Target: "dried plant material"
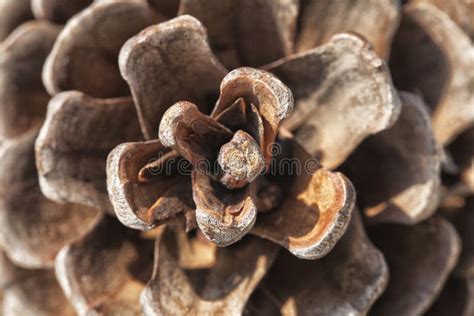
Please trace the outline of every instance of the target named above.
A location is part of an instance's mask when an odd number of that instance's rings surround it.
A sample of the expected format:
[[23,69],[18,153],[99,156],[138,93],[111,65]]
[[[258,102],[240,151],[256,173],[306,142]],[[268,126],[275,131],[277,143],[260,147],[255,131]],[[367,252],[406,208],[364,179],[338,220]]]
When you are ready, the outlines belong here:
[[63,24],[70,18],[93,2],[93,0],[71,0],[67,1],[61,0],[31,0],[31,8],[36,19],[45,19],[58,24]]
[[250,231],[255,223],[257,214],[256,203],[255,188],[252,183],[241,189],[230,190],[215,182],[207,175],[198,171],[193,171],[192,181],[193,187],[193,198],[196,205],[196,220],[199,227],[203,234],[211,241],[220,246],[227,246],[238,241]]
[[449,145],[448,149],[450,152],[454,161],[459,169],[460,175],[461,173],[461,178],[466,186],[474,193],[474,126],[464,132],[460,135]]
[[280,124],[282,120],[290,116],[293,110],[294,103],[292,91],[275,76],[265,71],[244,67],[231,71],[223,80],[220,87],[220,95],[215,107],[212,112],[211,117],[218,117],[231,106],[240,98],[248,99],[248,101],[256,107],[263,124],[263,138],[260,143],[261,150],[264,155],[267,168],[271,162],[271,149],[277,135]]
[[[248,114],[250,114],[248,110],[250,110],[248,104],[243,98],[239,98],[230,105],[218,115],[214,116],[217,121],[230,129],[235,132],[240,129],[247,124],[249,119]],[[256,108],[253,104],[251,106],[252,113]],[[257,114],[261,122],[261,118],[257,111],[259,110],[256,110]]]
[[296,100],[294,113],[282,125],[294,133],[296,138],[313,157],[317,157],[325,168],[333,169],[343,162],[352,151],[368,136],[390,127],[397,118],[400,110],[400,104],[396,91],[392,85],[389,73],[384,61],[377,56],[368,43],[359,37],[351,34],[338,34],[327,43],[313,50],[278,61],[265,67],[279,77],[291,90]]
[[73,316],[75,314],[72,308],[69,304],[57,282],[53,270],[28,270],[17,267],[11,263],[5,255],[0,252],[0,270],[1,272],[0,285],[3,292],[2,315],[6,316],[29,315],[52,315]]
[[247,133],[245,131],[239,130],[234,135],[232,139],[221,147],[219,151],[219,155],[217,160],[220,168],[222,169],[222,175],[220,181],[222,183],[229,189],[236,189],[241,188],[255,180],[259,175],[263,174],[266,166],[264,157],[259,145],[255,139]]
[[123,142],[140,139],[141,133],[133,102],[130,97],[113,99],[95,99],[80,92],[72,91],[58,94],[50,101],[47,116],[35,145],[36,149],[36,160],[41,188],[46,197],[58,202],[71,202],[98,208],[111,212],[112,208],[108,197],[106,185],[106,159],[108,154],[114,147]]
[[[47,22],[28,22],[19,27],[6,39],[0,44],[0,138],[7,138],[16,136],[24,132],[34,125],[40,122],[45,114],[49,96],[42,84],[41,75],[43,64],[53,45],[60,28]],[[2,3],[22,3],[22,1],[4,1]],[[2,19],[8,12],[2,12]]]
[[[240,315],[248,298],[268,270],[277,252],[278,247],[266,241],[248,237],[237,245],[227,248],[218,248],[204,239],[197,238],[191,239],[182,236],[183,232],[167,230],[156,241],[154,270],[152,278],[141,297],[142,308],[145,315],[177,315],[185,313],[195,315]],[[207,249],[214,251],[214,256],[204,249]]]
[[151,274],[153,251],[153,242],[139,239],[128,232],[115,218],[105,218],[97,227],[81,240],[66,247],[58,254],[55,265],[56,275],[62,288],[78,315],[140,315],[139,296]]
[[148,230],[175,218],[181,219],[181,215],[192,216],[195,208],[193,201],[190,181],[180,177],[175,173],[166,174],[165,170],[158,167],[153,173],[147,181],[143,181],[139,178],[140,170],[148,163],[162,157],[168,151],[158,140],[145,142],[127,143],[119,145],[109,154],[107,162],[107,184],[110,200],[114,208],[115,213],[122,223],[129,227],[142,230]]
[[390,224],[382,224],[370,228],[369,233],[372,241],[383,253],[387,261],[390,273],[390,281],[385,292],[375,304],[371,311],[374,315],[420,315],[424,313],[438,296],[450,273],[456,264],[460,251],[460,242],[455,230],[448,222],[440,218],[433,218],[413,226],[406,226]]
[[40,268],[51,267],[58,251],[65,245],[78,238],[88,230],[98,219],[100,215],[96,209],[72,204],[57,204],[45,198],[41,193],[38,182],[34,158],[34,142],[38,133],[38,129],[33,129],[13,139],[4,141],[1,148],[0,157],[0,225],[2,229],[0,233],[0,243],[8,255],[17,265],[29,268]]
[[209,108],[206,109],[206,99],[213,91],[217,91],[220,82],[226,73],[225,68],[217,61],[209,47],[205,30],[199,21],[190,16],[182,16],[148,28],[126,42],[121,51],[119,62],[122,75],[130,86],[137,110],[143,133],[147,139],[153,138],[156,133],[162,116],[169,106],[179,101],[187,100],[192,101],[201,106],[200,110],[205,113],[209,113]]
[[13,1],[0,1],[0,12],[2,12],[0,23],[0,41],[2,41],[16,28],[23,23],[33,18],[33,16],[30,7],[30,0],[17,0]]
[[176,151],[172,150],[162,153],[160,151],[160,156],[156,159],[152,159],[141,168],[138,174],[138,180],[141,182],[149,182],[154,180],[157,175],[157,171],[160,171],[167,162],[168,161],[176,161],[176,160],[180,161],[180,155]]
[[251,135],[258,144],[263,144],[264,140],[265,127],[264,127],[262,118],[257,107],[253,103],[248,104],[243,98],[238,98],[236,101],[214,117],[217,121],[225,126],[234,132],[241,130],[245,131]]
[[[268,301],[269,299],[276,304],[282,315],[365,315],[374,302],[383,292],[388,280],[388,270],[382,254],[372,244],[366,235],[359,214],[355,211],[346,233],[328,256],[320,260],[310,261],[298,259],[287,253],[281,252],[279,256],[259,287]],[[258,297],[253,295],[247,307],[250,315],[265,315],[259,305],[267,309],[271,302],[262,303],[255,301]]]
[[259,66],[291,54],[293,50],[299,4],[297,0],[223,0],[217,1],[195,0],[182,0],[180,6],[179,14],[189,14],[200,20],[208,30],[210,43],[222,63],[231,69],[242,65],[251,66]]
[[[471,109],[474,58],[469,12],[472,0],[454,0],[445,4],[438,0],[331,0],[7,0],[30,7],[37,19],[18,28],[0,47],[0,241],[0,308],[13,315],[288,315],[367,315],[376,303],[373,314],[455,313],[466,316],[473,313],[474,265],[471,210],[474,206],[468,173],[474,165],[470,132],[474,125]],[[398,83],[413,93],[397,93],[385,62],[389,56]],[[445,139],[442,153],[430,126],[434,122]],[[373,233],[367,237],[356,203],[356,191],[359,204]],[[389,47],[404,3],[404,20],[393,46]],[[0,34],[17,16],[21,9],[0,20]],[[371,243],[369,236],[377,240],[389,259]],[[441,107],[446,93],[455,106]],[[432,216],[437,205],[446,220]],[[448,113],[446,121],[438,122],[438,111]],[[62,30],[49,22],[67,23]],[[13,265],[2,264],[2,253]],[[43,272],[49,276],[30,282]],[[344,175],[345,171],[355,180],[356,186]],[[467,116],[467,120],[454,118],[456,114]]]
[[104,98],[125,96],[130,94],[126,83],[122,78],[119,71],[117,59],[121,47],[127,40],[144,28],[161,20],[145,2],[120,0],[121,1],[105,1],[93,4],[69,20],[59,36],[51,53],[48,57],[43,70],[43,82],[50,95],[69,90],[77,90],[94,97]]
[[[201,113],[196,105],[190,102],[179,102],[170,107],[163,115],[159,129],[159,137],[162,144],[171,148],[190,162],[193,167],[193,198],[196,205],[196,221],[201,230],[208,239],[220,246],[227,246],[241,239],[254,225],[256,218],[256,186],[253,182],[271,162],[271,149],[278,131],[280,121],[291,113],[293,102],[291,91],[273,75],[264,71],[250,68],[238,68],[229,73],[222,81],[219,99],[210,117]],[[229,127],[234,128],[235,132],[218,122],[232,122]]]
[[474,2],[471,0],[452,0],[448,1],[440,0],[410,0],[410,2],[421,3],[428,3],[434,5],[442,11],[449,15],[451,19],[457,23],[465,32],[471,36],[471,39],[474,39]]
[[439,297],[427,312],[425,316],[449,316],[451,315],[468,316],[474,315],[474,278],[462,279],[451,277],[447,282]]
[[[196,206],[196,223],[207,238],[220,246],[227,246],[241,239],[254,225],[257,213],[256,204],[256,179],[271,162],[271,149],[278,131],[280,121],[291,113],[293,102],[291,91],[273,75],[264,71],[248,68],[239,68],[229,73],[222,81],[219,99],[210,117],[203,114],[194,103],[186,101],[178,102],[169,108],[160,116],[159,135],[160,142],[122,144],[115,149],[109,157],[108,171],[109,193],[119,219],[129,227],[140,229],[150,229],[168,219],[175,218],[178,214],[185,215],[188,230],[194,223],[189,219],[192,213],[181,204],[195,206],[187,201],[188,190],[180,189],[173,206],[166,201],[172,186],[182,187],[183,183],[177,183],[176,177],[166,177],[159,168],[182,155],[191,165],[193,170],[192,182],[193,188],[192,197]],[[184,16],[158,26],[162,28],[184,28],[186,32],[199,32],[203,29],[193,18]],[[160,148],[161,144],[172,149],[169,153]],[[154,205],[150,207],[152,198],[157,199]],[[152,160],[159,151],[161,157]],[[152,169],[156,169],[155,175],[150,174]],[[160,181],[168,178],[168,183]],[[229,124],[229,128],[221,123]]]
[[364,1],[342,0],[325,1],[323,0],[309,0],[302,8],[301,25],[301,29],[297,39],[297,51],[301,52],[316,47],[325,43],[331,39],[335,34],[345,32],[355,32],[363,36],[373,45],[375,50],[380,57],[388,58],[392,38],[398,26],[400,14],[400,5],[398,0],[374,0]]
[[437,207],[439,199],[441,153],[434,139],[432,132],[429,115],[421,98],[415,95],[407,93],[400,93],[403,105],[400,117],[392,127],[366,139],[349,158],[342,168],[358,190],[358,203],[363,206],[364,213],[371,222],[391,222],[407,224],[414,224],[431,216]]
[[232,137],[232,132],[224,126],[208,116],[201,113],[198,109],[196,105],[190,102],[183,101],[175,104],[168,109],[164,114],[160,123],[159,130],[159,139],[164,146],[174,149],[179,154],[188,160],[194,167],[199,169],[201,164],[213,161],[216,159],[219,148]]
[[413,3],[405,8],[406,15],[394,40],[393,52],[391,60],[391,67],[395,83],[399,89],[410,91],[420,91],[432,110],[432,122],[434,133],[438,142],[444,145],[450,143],[455,137],[474,123],[474,108],[470,105],[474,104],[474,91],[472,83],[474,79],[474,47],[469,37],[444,13],[432,5],[424,3]]
[[161,224],[166,223],[184,223],[185,229],[188,232],[196,228],[197,226],[195,215],[195,204],[192,198],[192,188],[190,179],[180,179],[176,184],[176,185],[167,191],[160,197],[155,202],[150,209],[154,216],[157,222]]
[[276,210],[260,215],[252,233],[262,238],[268,239],[286,248],[294,255],[303,259],[315,259],[320,258],[328,254],[344,233],[348,225],[355,202],[355,191],[349,180],[339,172],[334,173],[319,167],[317,164],[298,142],[290,136],[282,133],[280,137],[287,140],[292,159],[300,163],[300,170],[294,169],[288,172],[293,176],[285,182],[285,186],[289,188],[285,198]]

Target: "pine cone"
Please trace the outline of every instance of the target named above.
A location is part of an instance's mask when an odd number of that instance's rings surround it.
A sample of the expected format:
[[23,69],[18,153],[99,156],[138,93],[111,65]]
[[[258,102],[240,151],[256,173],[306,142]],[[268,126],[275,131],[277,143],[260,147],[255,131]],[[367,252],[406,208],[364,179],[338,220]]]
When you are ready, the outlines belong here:
[[372,1],[270,0],[8,0],[1,3],[0,32],[0,211],[1,283],[4,315],[433,315],[474,315],[474,45],[474,6],[468,1],[411,0],[402,5],[395,0]]

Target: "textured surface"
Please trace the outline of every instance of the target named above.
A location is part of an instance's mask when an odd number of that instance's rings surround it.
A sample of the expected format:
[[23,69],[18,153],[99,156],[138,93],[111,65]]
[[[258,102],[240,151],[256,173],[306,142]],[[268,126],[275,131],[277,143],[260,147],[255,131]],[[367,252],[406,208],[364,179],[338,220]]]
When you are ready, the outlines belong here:
[[124,228],[115,218],[105,218],[97,227],[81,240],[66,247],[58,254],[55,264],[56,275],[64,292],[79,315],[140,315],[139,296],[151,274],[151,266],[153,250],[153,242],[149,240],[140,240]]
[[57,204],[45,198],[42,194],[39,187],[34,158],[34,142],[39,130],[33,129],[14,139],[5,141],[2,145],[0,153],[0,224],[2,228],[0,232],[0,243],[10,258],[18,265],[31,268],[51,267],[58,251],[65,245],[78,238],[83,234],[101,217],[96,209],[81,206],[74,204]]
[[254,184],[250,184],[241,189],[230,190],[215,182],[207,174],[202,174],[197,171],[193,171],[192,179],[193,189],[193,198],[196,205],[196,221],[204,235],[210,240],[220,246],[227,246],[238,241],[251,230],[255,223],[257,214],[256,203],[255,188]]
[[141,139],[141,132],[133,103],[131,98],[110,99],[96,99],[79,92],[72,91],[58,94],[50,101],[47,116],[35,145],[36,161],[39,173],[42,192],[49,198],[58,202],[72,202],[99,208],[105,211],[112,212],[112,207],[109,201],[106,188],[106,159],[109,152],[117,145],[123,142]]
[[400,111],[400,103],[391,81],[390,75],[384,61],[377,56],[368,43],[359,37],[351,34],[341,34],[332,38],[328,43],[313,50],[278,61],[264,68],[272,72],[290,88],[295,99],[295,111],[282,125],[293,132],[296,138],[312,156],[318,158],[324,167],[332,169],[342,163],[364,138],[387,128],[393,124]]
[[359,194],[358,200],[366,216],[373,222],[395,222],[407,224],[413,224],[423,220],[432,215],[438,206],[440,183],[441,150],[436,143],[431,128],[430,118],[420,97],[406,93],[400,93],[403,106],[400,117],[392,127],[368,138],[362,143],[348,159],[341,169],[351,179]]
[[216,118],[235,103],[240,97],[254,105],[263,122],[263,137],[260,141],[260,146],[265,158],[267,168],[270,164],[270,160],[272,152],[272,147],[282,121],[293,113],[294,101],[292,91],[279,79],[275,76],[267,72],[251,68],[243,67],[231,71],[223,80],[220,86],[220,95],[211,116]]
[[[252,68],[242,67],[232,71],[225,76],[221,84],[219,98],[210,117],[200,112],[192,102],[179,102],[170,107],[164,114],[160,123],[159,136],[161,142],[186,158],[193,166],[192,184],[193,188],[193,198],[196,205],[196,221],[204,235],[219,246],[227,246],[241,239],[254,225],[257,213],[256,186],[253,181],[271,162],[272,148],[281,120],[290,115],[293,108],[293,98],[291,92],[283,83],[270,73]],[[259,165],[248,181],[230,179],[231,175],[227,172],[229,165],[233,165],[235,170],[244,171],[251,164]],[[240,112],[241,126],[257,137],[256,138],[241,129],[233,133],[231,122],[228,128],[219,122],[229,122],[230,111]],[[242,135],[245,135],[246,143],[245,148],[233,151],[228,148],[233,144],[244,144]],[[239,154],[249,160],[243,162]],[[230,155],[224,159],[225,154]]]
[[144,28],[162,20],[145,2],[120,0],[118,1],[106,1],[95,3],[70,19],[58,37],[53,49],[47,60],[43,70],[43,81],[46,88],[51,95],[68,90],[77,90],[92,96],[101,98],[125,96],[130,94],[125,81],[121,77],[118,67],[118,56],[120,49],[127,39],[134,35]]
[[[184,101],[172,105],[164,114],[160,122],[159,131],[159,138],[162,144],[173,149],[191,163],[194,168],[203,169],[211,167],[207,164],[211,163],[216,159],[220,147],[225,143],[231,139],[232,135],[231,131],[208,116],[200,112],[195,104]],[[200,164],[204,164],[201,168]]]
[[172,170],[157,168],[149,181],[141,181],[139,177],[140,171],[147,163],[159,160],[168,150],[162,146],[160,142],[156,140],[147,142],[125,143],[118,146],[109,154],[107,161],[107,186],[110,199],[116,215],[124,225],[136,229],[147,230],[170,220],[183,219],[182,214],[188,219],[193,217],[195,207],[192,199],[191,182],[183,177],[179,177],[177,173],[167,172]]
[[[279,256],[247,306],[247,315],[299,315],[365,315],[374,302],[383,292],[388,280],[388,270],[382,254],[372,244],[366,236],[358,211],[355,211],[346,233],[328,256],[319,260],[300,260],[288,253],[282,251]],[[272,304],[274,310],[270,311]]]
[[317,162],[289,135],[284,137],[288,143],[287,148],[291,153],[291,159],[297,162],[297,167],[290,163],[288,169],[279,176],[287,176],[282,181],[286,193],[283,202],[274,210],[266,214],[259,214],[255,228],[250,232],[262,238],[268,239],[286,248],[295,256],[306,259],[315,259],[320,258],[328,254],[344,233],[350,221],[355,202],[355,191],[351,183],[343,174],[320,168]]
[[182,16],[166,22],[149,27],[136,36],[128,40],[121,50],[119,60],[121,73],[130,86],[144,135],[148,139],[156,138],[159,123],[163,114],[170,106],[179,101],[194,101],[204,113],[208,113],[213,104],[205,104],[210,94],[217,92],[219,83],[226,73],[225,69],[217,60],[211,51],[207,42],[206,32],[201,23],[191,16]]
[[220,180],[227,188],[234,189],[242,187],[249,183],[254,181],[257,177],[265,171],[265,162],[264,157],[259,145],[251,135],[239,129],[234,135],[231,141],[223,145],[219,151],[218,161],[219,165],[223,172],[222,178]]
[[265,241],[250,237],[246,237],[240,244],[226,248],[218,248],[199,236],[189,239],[181,232],[174,232],[167,229],[162,236],[157,239],[155,251],[155,264],[152,278],[141,297],[142,307],[145,315],[178,315],[184,313],[191,315],[240,315],[248,298],[265,274],[272,262],[278,250],[277,246]]
[[474,315],[473,144],[474,127],[472,19],[473,0],[191,0],[0,0],[0,32],[17,27],[0,46],[0,314],[16,316],[122,316],[157,315],[360,316]]

